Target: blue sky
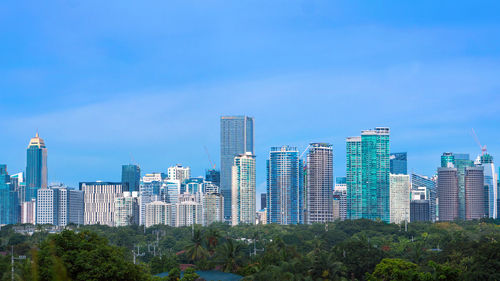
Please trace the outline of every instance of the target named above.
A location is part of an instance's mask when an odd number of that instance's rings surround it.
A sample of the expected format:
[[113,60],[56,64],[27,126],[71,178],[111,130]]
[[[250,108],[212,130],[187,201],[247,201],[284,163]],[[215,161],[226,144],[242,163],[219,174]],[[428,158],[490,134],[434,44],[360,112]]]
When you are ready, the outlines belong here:
[[391,151],[408,151],[410,171],[431,175],[439,164],[439,156],[443,151],[466,152],[475,157],[479,149],[470,133],[473,127],[494,157],[500,157],[500,78],[500,4],[496,1],[220,1],[58,1],[3,1],[0,5],[0,162],[7,164],[11,174],[25,169],[27,143],[37,130],[45,140],[49,151],[49,181],[66,183],[75,187],[79,181],[120,180],[121,165],[135,160],[144,172],[165,171],[168,166],[178,163],[191,166],[194,176],[202,175],[209,166],[204,146],[208,148],[212,160],[219,164],[219,116],[224,115],[249,115],[255,117],[258,181],[258,192],[265,191],[265,162],[270,147],[288,144],[304,149],[311,141],[325,141],[334,144],[336,177],[345,175],[345,137],[359,135],[361,130],[381,126],[391,127]]

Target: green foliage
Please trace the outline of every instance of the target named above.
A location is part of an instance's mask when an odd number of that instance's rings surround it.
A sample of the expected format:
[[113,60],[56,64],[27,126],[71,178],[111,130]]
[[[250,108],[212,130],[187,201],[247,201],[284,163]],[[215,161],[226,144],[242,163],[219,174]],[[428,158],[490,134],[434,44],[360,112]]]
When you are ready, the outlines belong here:
[[194,281],[199,278],[199,276],[195,271],[193,268],[187,268],[184,272],[183,277],[179,280],[184,281]]
[[176,281],[180,280],[181,270],[177,267],[174,268],[169,271],[169,272],[168,276],[167,281]]

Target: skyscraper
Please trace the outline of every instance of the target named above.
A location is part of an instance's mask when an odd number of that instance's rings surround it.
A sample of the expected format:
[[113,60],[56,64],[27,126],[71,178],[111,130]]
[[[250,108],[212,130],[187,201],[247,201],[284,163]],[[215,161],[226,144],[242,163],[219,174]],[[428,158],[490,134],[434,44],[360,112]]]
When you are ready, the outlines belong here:
[[220,181],[221,192],[224,198],[224,213],[225,219],[230,221],[231,216],[232,196],[231,192],[232,188],[232,167],[234,163],[234,158],[239,155],[247,153],[254,154],[254,120],[252,117],[244,116],[221,116],[220,131],[220,144],[221,162]]
[[410,176],[402,174],[390,174],[390,222],[398,224],[410,220]]
[[362,172],[361,141],[361,137],[348,137],[346,140],[346,176],[347,198],[347,218],[352,219],[359,219],[363,217],[363,208],[362,177],[361,179]]
[[488,192],[487,201],[488,203],[486,207],[488,208],[488,216],[491,218],[498,218],[497,208],[498,209],[497,205],[498,199],[498,180],[494,165],[493,158],[490,154],[486,153],[481,156],[480,161],[482,166],[484,167],[484,183],[486,187]]
[[0,224],[14,224],[18,223],[19,219],[19,200],[18,195],[16,191],[10,181],[10,177],[7,172],[7,165],[0,165]]
[[451,221],[459,218],[459,198],[458,177],[458,173],[456,168],[438,168],[437,195],[439,201],[438,205],[438,209],[439,221]]
[[205,180],[211,182],[217,186],[220,187],[220,171],[213,169],[211,169],[206,171]]
[[232,168],[232,189],[231,194],[232,198],[231,202],[232,204],[231,208],[232,214],[231,218],[233,226],[242,223],[255,224],[256,206],[255,207],[256,187],[256,180],[255,157],[252,153],[248,152],[240,155],[234,158],[234,164]]
[[390,173],[393,174],[407,174],[407,153],[405,152],[400,152],[398,153],[390,153]]
[[123,190],[126,191],[132,192],[136,191],[139,191],[140,181],[140,167],[137,165],[130,164],[128,165],[122,165],[122,183],[126,183],[128,188],[127,189],[129,190]]
[[269,156],[267,163],[267,190],[269,206],[267,210],[267,217],[268,223],[287,224],[294,224],[303,223],[303,204],[302,200],[303,196],[303,191],[301,177],[301,163],[299,159],[299,152],[296,147],[283,146],[281,147],[272,147]]
[[173,210],[175,207],[175,205],[166,203],[161,201],[155,201],[145,205],[145,226],[148,227],[155,225],[162,224],[166,225],[175,226],[175,219]]
[[467,167],[465,171],[465,212],[466,210],[465,219],[468,220],[479,219],[487,217],[486,209],[484,205],[485,201],[484,182],[484,171],[483,167],[479,166],[480,167]]
[[267,208],[267,193],[261,193],[261,209],[263,209]]
[[139,207],[139,192],[123,192],[122,196],[115,198],[114,207],[114,226],[125,226],[133,224],[139,224],[139,214],[140,216]]
[[175,166],[172,166],[168,168],[168,179],[173,180],[178,180],[182,183],[191,177],[191,172],[190,167],[184,167],[180,164],[176,164]]
[[436,182],[430,178],[425,176],[412,173],[411,176],[411,181],[412,191],[417,190],[421,187],[425,187],[426,193],[425,197],[429,202],[429,220],[435,223],[437,214],[437,199]]
[[465,179],[466,167],[474,167],[474,161],[470,160],[469,154],[458,154],[454,153],[454,167],[457,168],[458,176],[459,199],[459,219],[465,219]]
[[202,207],[203,207],[203,223],[206,227],[215,222],[222,222],[224,219],[224,199],[220,193],[208,193],[204,195]]
[[41,188],[47,188],[47,149],[45,145],[44,140],[39,137],[37,132],[35,137],[31,139],[29,145],[27,149],[27,156],[26,179],[26,196],[23,201],[30,201],[37,196],[37,190]]
[[202,205],[196,201],[195,196],[191,194],[182,194],[179,199],[179,203],[175,204],[176,210],[175,214],[176,220],[175,224],[177,227],[188,226],[195,224],[203,224]]
[[306,221],[308,223],[314,223],[318,222],[322,223],[332,221],[334,220],[333,215],[333,189],[334,185],[333,174],[333,152],[332,145],[327,143],[311,143],[310,146],[307,157],[307,207],[308,209]]

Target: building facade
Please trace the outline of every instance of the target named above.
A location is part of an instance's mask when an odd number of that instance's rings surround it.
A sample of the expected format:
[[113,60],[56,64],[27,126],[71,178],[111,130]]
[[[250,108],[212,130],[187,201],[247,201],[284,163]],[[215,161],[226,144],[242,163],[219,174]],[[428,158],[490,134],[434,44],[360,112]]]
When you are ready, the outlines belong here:
[[311,143],[309,149],[307,156],[307,176],[306,180],[307,184],[307,196],[307,214],[306,223],[323,223],[333,221],[333,188],[334,184],[333,169],[333,150],[331,144],[323,143]]
[[220,122],[220,159],[221,163],[220,178],[220,188],[225,201],[224,205],[225,207],[225,218],[227,221],[231,221],[232,209],[231,211],[232,205],[231,201],[233,197],[231,193],[232,189],[232,168],[234,164],[234,158],[239,155],[247,153],[254,154],[254,120],[252,117],[244,116],[222,116]]
[[156,201],[146,204],[145,211],[145,226],[148,227],[161,224],[166,225],[175,226],[175,218],[172,211],[175,206],[173,204],[169,204],[161,201]]
[[122,165],[122,180],[123,186],[124,188],[126,183],[127,189],[123,191],[135,192],[134,191],[138,192],[139,190],[140,182],[141,178],[140,171],[140,167],[137,165],[130,164],[128,165]]
[[407,152],[400,152],[396,153],[390,153],[390,173],[393,174],[407,174]]
[[231,209],[232,213],[231,220],[233,225],[237,225],[241,223],[254,224],[255,222],[256,208],[256,174],[255,157],[252,153],[249,152],[239,155],[234,158],[234,164],[232,168],[232,189],[231,193],[232,197],[231,203],[232,203]]
[[486,154],[481,155],[480,160],[481,166],[485,167],[484,168],[484,183],[487,189],[487,205],[485,206],[488,210],[488,216],[491,218],[498,218],[498,212],[497,214],[498,206],[497,204],[498,200],[498,176],[496,172],[494,163],[493,158],[490,154],[484,153]]
[[390,222],[398,224],[406,221],[406,222],[410,221],[410,181],[410,176],[403,174],[390,174]]
[[0,165],[0,224],[15,224],[19,222],[20,218],[19,219],[20,212],[19,203],[19,199],[17,191],[15,190],[15,186],[11,183],[11,179],[7,172],[7,165]]
[[485,202],[487,202],[484,190],[485,185],[484,182],[484,168],[480,166],[476,167],[467,167],[465,171],[465,208],[466,214],[465,216],[466,220],[480,219],[488,216],[487,212],[487,208],[485,206]]
[[458,176],[458,172],[456,168],[452,168],[448,167],[446,168],[440,167],[442,168],[438,168],[437,192],[438,202],[438,209],[439,221],[452,221],[459,218],[459,197]]
[[287,224],[294,224],[303,223],[303,193],[304,189],[302,185],[302,166],[299,157],[299,152],[296,147],[283,146],[281,147],[272,147],[267,162],[267,194],[269,194],[268,202],[267,215],[268,223]]
[[416,174],[412,172],[411,176],[411,180],[412,190],[417,190],[421,187],[425,187],[426,193],[426,197],[425,199],[429,200],[429,210],[430,214],[429,215],[430,221],[435,222],[437,217],[437,199],[436,182],[432,179],[426,176]]
[[31,139],[29,145],[27,149],[27,156],[26,179],[26,188],[24,201],[30,201],[37,196],[37,190],[41,188],[47,188],[48,177],[47,166],[47,149],[44,140],[39,137],[37,132],[35,137]]
[[224,222],[224,200],[222,194],[218,193],[208,193],[204,195],[202,207],[203,207],[203,225],[208,226],[216,222]]
[[139,192],[123,192],[122,196],[115,198],[114,209],[114,226],[126,226],[134,224],[139,224],[139,218],[140,214],[139,209]]
[[99,224],[103,225],[114,226],[114,221],[115,199],[122,196],[122,182],[80,182],[80,190],[84,192],[84,224]]
[[352,219],[359,219],[363,217],[363,208],[362,175],[362,164],[361,141],[361,137],[348,137],[346,140],[346,178],[347,200],[347,218]]
[[172,166],[168,168],[168,179],[171,180],[177,180],[181,182],[181,183],[190,178],[191,176],[191,172],[190,167],[184,167],[180,164],[176,164],[175,166]]

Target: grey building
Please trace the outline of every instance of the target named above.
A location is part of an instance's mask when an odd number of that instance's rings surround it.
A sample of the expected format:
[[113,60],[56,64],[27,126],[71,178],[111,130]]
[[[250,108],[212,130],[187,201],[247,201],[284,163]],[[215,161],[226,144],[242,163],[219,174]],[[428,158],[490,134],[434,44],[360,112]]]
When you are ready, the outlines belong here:
[[429,208],[430,204],[429,200],[411,200],[410,205],[410,222],[425,221],[430,221],[430,212]]
[[465,209],[466,213],[465,216],[466,220],[470,220],[483,218],[487,216],[487,209],[484,205],[486,200],[485,201],[484,182],[484,169],[480,165],[475,167],[466,167],[465,172]]
[[429,201],[430,221],[435,222],[437,215],[437,199],[436,182],[432,179],[426,176],[416,174],[412,172],[411,177],[411,182],[412,190],[417,189],[420,187],[426,187],[426,197]]
[[230,221],[231,215],[231,202],[232,196],[231,192],[232,182],[232,168],[235,156],[244,154],[248,152],[254,155],[254,120],[252,117],[244,116],[222,116],[220,122],[220,159],[221,163],[220,178],[220,186],[222,195],[224,198],[224,216],[226,221]]
[[261,209],[265,209],[267,206],[267,193],[261,193]]
[[407,153],[405,152],[399,152],[397,153],[390,153],[390,173],[393,174],[407,174]]
[[458,173],[456,168],[438,168],[437,194],[438,200],[438,212],[440,221],[452,221],[459,218],[459,196],[458,177]]
[[327,143],[311,143],[310,146],[307,157],[307,168],[306,172],[307,176],[306,183],[306,194],[307,208],[306,223],[324,222],[333,221],[333,182],[333,154],[332,145]]
[[131,165],[122,165],[122,178],[121,182],[123,183],[124,192],[127,191],[133,192],[135,191],[139,191],[140,179],[140,167],[137,165],[129,164]]

